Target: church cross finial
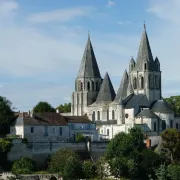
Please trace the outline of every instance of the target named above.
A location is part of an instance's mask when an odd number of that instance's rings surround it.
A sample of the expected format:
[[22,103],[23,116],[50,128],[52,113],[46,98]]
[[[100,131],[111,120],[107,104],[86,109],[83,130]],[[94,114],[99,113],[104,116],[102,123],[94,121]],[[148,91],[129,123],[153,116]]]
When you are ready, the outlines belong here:
[[146,21],[144,21],[144,28],[146,31]]
[[90,38],[90,31],[88,29],[88,38]]

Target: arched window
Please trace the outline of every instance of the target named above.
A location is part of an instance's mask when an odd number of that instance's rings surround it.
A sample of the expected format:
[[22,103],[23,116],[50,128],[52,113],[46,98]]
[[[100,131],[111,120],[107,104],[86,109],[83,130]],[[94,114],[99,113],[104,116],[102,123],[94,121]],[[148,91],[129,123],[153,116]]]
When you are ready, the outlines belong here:
[[157,125],[155,121],[154,124],[154,131],[157,131]]
[[107,110],[107,120],[109,120],[109,110]]
[[147,64],[145,62],[144,66],[144,69],[147,70]]
[[81,91],[83,90],[83,83],[80,81],[79,80],[78,86],[78,90]]
[[95,121],[95,111],[93,111],[92,117],[92,121]]
[[107,129],[107,136],[109,136],[109,129]]
[[87,89],[89,92],[90,88],[90,82],[88,82],[87,85]]
[[170,128],[173,128],[173,122],[174,121],[170,120]]
[[115,118],[115,112],[116,111],[112,110],[112,120],[116,119]]
[[99,89],[99,85],[97,81],[96,83],[96,91],[100,90]]
[[134,89],[137,89],[137,78],[135,76],[133,80],[133,85]]
[[178,131],[178,123],[176,123],[176,128]]
[[141,77],[141,89],[144,89],[144,79],[145,78]]
[[100,120],[100,111],[98,111],[97,114],[97,120]]
[[94,91],[94,81],[92,81],[92,91]]

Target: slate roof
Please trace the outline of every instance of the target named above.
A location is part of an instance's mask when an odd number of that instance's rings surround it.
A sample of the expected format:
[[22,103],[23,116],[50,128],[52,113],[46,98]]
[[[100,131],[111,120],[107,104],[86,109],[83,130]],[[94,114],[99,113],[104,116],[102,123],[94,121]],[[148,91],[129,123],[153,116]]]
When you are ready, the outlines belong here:
[[154,118],[158,118],[158,116],[152,112],[149,108],[144,108],[143,110],[136,115],[136,117],[141,117]]
[[80,67],[77,78],[101,78],[101,75],[100,74],[98,65],[96,59],[93,49],[90,38],[90,37],[89,35],[88,39],[84,53]]
[[142,69],[143,66],[144,68],[144,63],[147,62],[148,64],[147,68],[150,70],[153,70],[154,66],[154,62],[150,46],[146,30],[146,28],[144,28],[144,29],[141,40],[138,53],[136,63],[137,61],[136,66],[137,69]]
[[135,94],[133,95],[132,96],[127,102],[126,101],[125,108],[130,109],[128,108],[133,108],[137,105],[145,107],[148,107],[149,106],[149,102],[146,95],[142,94],[136,94],[138,95]]
[[166,101],[162,100],[159,100],[153,105],[152,110],[153,112],[168,113],[174,113],[174,112],[171,107]]
[[91,124],[95,122],[92,122],[92,121],[88,119],[88,117],[84,115],[85,116],[64,116],[64,117],[68,123],[86,123]]
[[106,73],[102,83],[100,90],[97,97],[96,102],[98,104],[107,104],[113,101],[116,95],[111,81],[109,76],[107,72]]
[[118,103],[120,100],[121,98],[121,100],[125,98],[127,95],[128,81],[128,75],[126,70],[125,69],[123,76],[118,90],[114,101],[113,103]]

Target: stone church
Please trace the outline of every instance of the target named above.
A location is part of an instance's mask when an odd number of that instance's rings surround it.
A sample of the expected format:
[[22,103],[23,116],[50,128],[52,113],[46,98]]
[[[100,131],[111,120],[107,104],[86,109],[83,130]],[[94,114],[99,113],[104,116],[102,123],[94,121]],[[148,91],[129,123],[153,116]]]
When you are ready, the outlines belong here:
[[131,127],[138,126],[149,136],[158,136],[160,132],[167,128],[172,127],[179,129],[180,127],[180,121],[174,117],[174,113],[170,106],[162,99],[161,72],[160,63],[157,57],[153,58],[151,49],[147,34],[145,24],[142,35],[136,60],[132,57],[129,63],[129,68],[128,73],[125,69],[117,94],[115,92],[108,73],[105,74],[104,79],[102,79],[91,42],[90,37],[88,38],[81,64],[75,83],[75,91],[72,95],[72,100],[71,115],[76,116],[82,116],[86,114],[92,121],[95,121],[99,129],[99,133],[106,135],[107,138],[113,138],[115,134],[122,131],[125,132]]

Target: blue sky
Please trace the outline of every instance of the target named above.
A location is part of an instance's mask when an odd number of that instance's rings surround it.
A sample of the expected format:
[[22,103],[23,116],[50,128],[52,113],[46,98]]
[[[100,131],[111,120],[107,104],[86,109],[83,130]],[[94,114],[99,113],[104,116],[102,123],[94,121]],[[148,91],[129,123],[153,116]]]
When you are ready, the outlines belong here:
[[143,22],[146,21],[147,30],[154,58],[157,55],[161,63],[163,90],[163,96],[166,97],[179,94],[180,84],[180,74],[179,70],[180,62],[179,58],[180,36],[180,22],[179,18],[180,12],[180,0],[174,0],[94,0],[18,0],[0,0],[0,85],[0,94],[8,98],[18,110],[24,111],[31,110],[35,104],[41,101],[47,101],[55,107],[60,104],[65,102],[69,102],[74,87],[74,83],[80,64],[83,54],[89,30],[97,61],[102,75],[102,78],[107,70],[116,91],[117,90],[124,70],[128,68],[128,64],[132,56],[136,58],[141,36],[143,29]]

